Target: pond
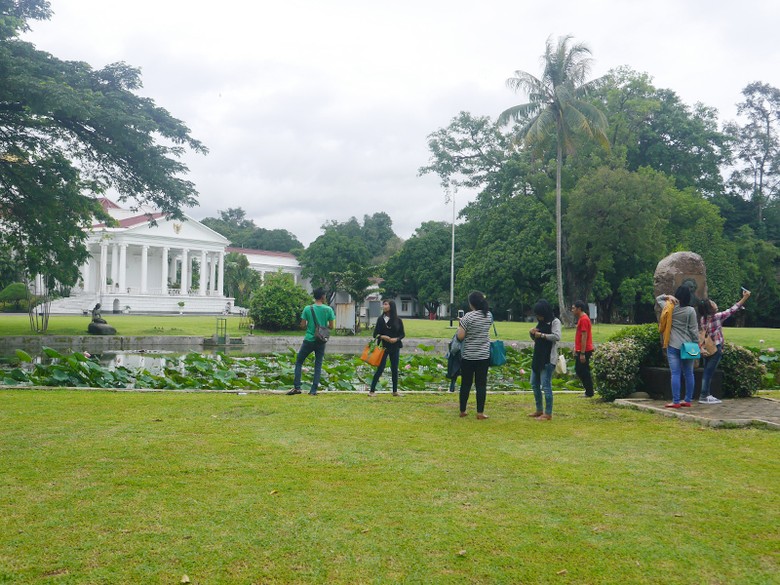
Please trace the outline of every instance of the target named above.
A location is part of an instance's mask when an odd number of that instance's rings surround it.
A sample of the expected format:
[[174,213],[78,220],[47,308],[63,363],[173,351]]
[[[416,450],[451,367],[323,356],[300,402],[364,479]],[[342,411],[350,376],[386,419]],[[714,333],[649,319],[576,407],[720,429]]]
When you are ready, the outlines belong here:
[[[184,389],[229,390],[279,390],[292,387],[296,354],[295,349],[268,355],[230,355],[223,353],[190,352],[185,354],[160,351],[105,352],[94,355],[84,352],[61,353],[51,348],[44,348],[40,356],[32,356],[19,349],[16,359],[5,363],[0,373],[2,384],[18,386],[88,387],[94,388],[179,390]],[[446,391],[450,382],[445,378],[446,358],[431,347],[422,346],[401,355],[399,383],[401,391]],[[326,354],[323,364],[322,390],[363,391],[367,389],[375,370],[354,355]],[[495,391],[530,390],[531,351],[507,347],[507,364],[490,370],[489,389]],[[572,374],[554,377],[553,385],[556,390],[582,390],[579,382]],[[310,376],[314,361],[311,357],[304,366],[305,377]],[[382,378],[379,389],[391,382],[388,371]]]

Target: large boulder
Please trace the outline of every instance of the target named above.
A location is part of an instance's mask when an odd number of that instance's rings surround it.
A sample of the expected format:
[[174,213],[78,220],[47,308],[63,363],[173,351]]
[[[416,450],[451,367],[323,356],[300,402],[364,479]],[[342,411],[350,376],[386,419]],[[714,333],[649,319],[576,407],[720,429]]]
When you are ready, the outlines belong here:
[[100,323],[93,321],[88,324],[88,333],[94,335],[116,335],[116,329],[108,324],[106,323]]
[[[654,297],[663,294],[673,294],[680,285],[687,284],[692,290],[693,296],[698,299],[708,298],[706,275],[706,269],[703,259],[696,253],[686,251],[674,253],[664,258],[658,263],[654,275]],[[660,308],[656,303],[656,318],[660,317]]]

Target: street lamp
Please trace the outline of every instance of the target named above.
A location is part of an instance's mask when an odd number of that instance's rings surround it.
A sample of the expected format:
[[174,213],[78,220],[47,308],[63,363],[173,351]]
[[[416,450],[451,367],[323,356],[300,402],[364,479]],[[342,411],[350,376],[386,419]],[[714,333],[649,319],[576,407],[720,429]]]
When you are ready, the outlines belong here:
[[454,268],[455,218],[456,217],[455,210],[455,192],[452,193],[447,189],[445,202],[451,202],[452,204],[451,244],[451,263],[450,286],[450,327],[453,327],[454,301]]

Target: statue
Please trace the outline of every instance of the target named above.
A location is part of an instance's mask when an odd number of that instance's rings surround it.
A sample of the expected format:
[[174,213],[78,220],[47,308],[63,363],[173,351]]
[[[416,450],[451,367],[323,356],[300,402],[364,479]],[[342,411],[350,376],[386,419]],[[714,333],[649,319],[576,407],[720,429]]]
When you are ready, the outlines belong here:
[[92,311],[92,322],[97,323],[104,324],[108,323],[101,317],[100,307],[101,309],[101,304],[97,303]]
[[100,312],[101,304],[97,303],[92,311],[92,319],[88,326],[88,333],[95,335],[116,335],[116,329],[108,324],[102,317]]

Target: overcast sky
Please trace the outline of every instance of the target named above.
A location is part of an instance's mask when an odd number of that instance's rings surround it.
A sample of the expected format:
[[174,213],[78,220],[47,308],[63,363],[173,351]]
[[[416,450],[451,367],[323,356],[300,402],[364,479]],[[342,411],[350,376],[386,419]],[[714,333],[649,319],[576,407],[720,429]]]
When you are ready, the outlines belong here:
[[[719,109],[722,121],[734,119],[742,87],[755,80],[780,87],[780,44],[777,40],[780,9],[778,0],[560,0],[550,3],[498,0],[398,0],[382,3],[352,0],[203,1],[199,0],[50,0],[54,15],[49,22],[35,22],[26,40],[62,59],[86,61],[96,69],[120,60],[142,69],[144,93],[185,123],[211,151],[207,156],[190,154],[184,159],[200,195],[200,206],[187,212],[198,220],[231,207],[242,207],[259,227],[288,229],[306,246],[320,234],[322,223],[386,211],[398,236],[407,239],[424,220],[451,220],[452,208],[447,206],[436,176],[417,177],[417,169],[428,162],[426,137],[462,111],[495,119],[503,109],[527,100],[505,88],[505,80],[519,68],[538,76],[546,39],[570,33],[592,48],[595,78],[622,64],[652,75],[656,87],[673,89],[688,104],[699,102]],[[459,194],[459,209],[471,194]]]

